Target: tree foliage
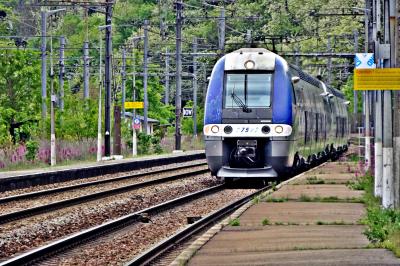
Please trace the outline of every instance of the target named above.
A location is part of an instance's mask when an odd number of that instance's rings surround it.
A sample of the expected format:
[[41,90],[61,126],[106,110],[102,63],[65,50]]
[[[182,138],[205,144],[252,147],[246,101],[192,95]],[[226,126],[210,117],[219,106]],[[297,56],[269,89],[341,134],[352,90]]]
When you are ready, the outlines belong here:
[[[263,47],[278,53],[297,50],[307,52],[322,52],[327,50],[329,39],[332,51],[343,52],[354,52],[353,32],[362,28],[363,16],[326,16],[322,14],[337,13],[342,10],[349,12],[352,7],[362,7],[363,2],[351,0],[237,0],[224,2],[226,21],[225,54],[240,47],[253,46]],[[105,24],[104,14],[76,7],[60,15],[49,18],[48,33],[67,38],[66,60],[65,111],[56,110],[56,133],[58,138],[70,140],[79,140],[87,138],[95,138],[97,134],[97,110],[98,90],[100,82],[98,77],[100,40],[102,41],[104,61],[104,32],[99,31],[98,26]],[[149,117],[159,120],[163,124],[173,123],[175,118],[173,106],[163,104],[164,88],[165,56],[161,54],[168,48],[171,53],[175,50],[175,38],[174,25],[175,21],[174,0],[120,0],[115,2],[113,10],[113,104],[121,105],[122,93],[120,89],[122,81],[121,74],[121,50],[124,46],[128,53],[126,73],[143,73],[143,40],[133,41],[135,37],[143,36],[143,20],[150,20],[149,35],[149,70],[152,74],[148,80]],[[40,137],[40,123],[46,126],[47,133],[50,120],[40,121],[41,104],[40,81],[40,54],[31,50],[0,49],[0,145],[27,138],[32,135]],[[199,38],[199,51],[223,53],[218,48],[218,24],[223,1],[214,1],[214,6],[202,4],[205,1],[187,0],[184,6],[183,52],[191,52],[193,36]],[[0,5],[0,9],[6,12],[7,16],[0,19],[0,35],[22,34],[21,26],[25,19],[37,19],[29,28],[33,29],[39,25],[39,9],[26,11],[26,18],[18,5],[22,2],[13,0]],[[84,101],[82,95],[82,89],[75,91],[70,88],[82,88],[82,49],[84,40],[89,40],[90,54],[90,100]],[[302,58],[301,63],[307,72],[327,78],[326,59],[314,58]],[[129,74],[126,83],[126,99],[130,102],[133,98],[133,88],[136,88],[136,99],[140,101],[144,100],[143,89],[143,79],[141,75],[135,75],[136,83],[133,85],[133,76]],[[206,85],[205,77],[209,76],[216,57],[199,57],[198,80],[200,93]],[[339,79],[334,76],[331,85],[338,88],[342,86],[349,99],[353,97],[351,83],[351,79]],[[183,79],[183,88],[184,104],[190,107],[192,98],[191,79]],[[193,129],[193,119],[184,119],[182,129],[184,133],[191,134]],[[192,56],[184,56],[183,72],[191,73]],[[27,38],[27,48],[39,48],[40,38]],[[15,39],[0,40],[0,46],[15,48]],[[202,130],[203,107],[198,106],[198,131]],[[170,94],[172,99],[174,94],[174,78],[170,77]],[[334,59],[336,64],[350,64],[349,59]],[[53,38],[55,50],[59,47],[58,38]],[[174,63],[172,59],[169,72],[173,73]],[[200,104],[205,95],[200,95],[198,100]],[[307,68],[311,64],[323,66]],[[364,41],[360,34],[359,45]],[[291,63],[296,61],[292,58],[287,58]],[[58,66],[55,61],[55,71],[58,72]],[[54,89],[59,90],[57,80]],[[138,110],[138,114],[143,114],[143,110]]]

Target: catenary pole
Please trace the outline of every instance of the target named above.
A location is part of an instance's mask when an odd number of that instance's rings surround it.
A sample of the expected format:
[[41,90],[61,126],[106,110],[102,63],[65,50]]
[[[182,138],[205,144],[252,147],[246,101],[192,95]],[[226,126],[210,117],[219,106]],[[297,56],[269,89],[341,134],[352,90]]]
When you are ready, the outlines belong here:
[[[391,91],[385,90],[383,93],[383,159],[383,181],[382,200],[382,204],[384,208],[388,208],[393,207],[394,200],[393,189],[393,156],[392,115],[392,106]],[[393,7],[390,0],[384,0],[384,8],[385,12],[384,17],[384,21],[385,43],[391,44],[393,40],[392,37],[393,32],[391,32],[392,27],[391,18],[392,12],[391,10]],[[386,60],[385,67],[392,67],[393,64],[392,51],[391,52],[390,60]]]
[[[197,88],[197,77],[198,79],[197,70],[197,60],[196,56],[193,56],[193,137],[196,138],[197,136]],[[197,53],[198,42],[197,37],[194,37],[193,40],[193,52],[194,54]]]
[[[332,58],[330,57],[328,57],[327,62],[328,72],[328,76],[327,85],[330,86],[331,86],[332,78]],[[331,37],[328,37],[327,44],[327,50],[328,52],[332,52],[331,49]]]
[[[369,91],[365,91],[364,93],[364,97],[365,119],[365,169],[368,170],[371,168],[371,148],[370,127],[371,127],[370,122],[370,114]],[[369,18],[368,13],[369,1],[371,0],[366,0],[365,3],[364,17],[365,19],[364,24],[365,22],[365,42],[364,53],[368,53],[369,30]]]
[[45,10],[41,10],[41,34],[42,32],[41,41],[41,85],[42,107],[42,121],[44,125],[47,114],[46,98],[47,98],[46,88],[47,84],[47,56],[46,52],[47,46],[46,42],[47,42],[46,38],[47,32],[47,14]]
[[106,38],[105,36],[106,41],[105,54],[105,138],[104,136],[105,144],[105,156],[108,157],[111,155],[111,117],[110,113],[111,105],[111,85],[112,71],[111,67],[112,47],[112,40],[111,36],[112,32],[111,24],[112,20],[112,8],[113,0],[107,0],[106,11],[106,25],[105,32]]
[[[390,98],[392,110],[392,119],[391,136],[392,140],[391,147],[392,151],[390,155],[392,160],[392,182],[391,195],[393,198],[391,204],[392,207],[396,207],[399,193],[399,176],[396,176],[396,168],[400,165],[396,165],[395,156],[399,150],[396,151],[394,148],[397,140],[396,135],[395,127],[398,125],[398,121],[394,121],[395,116],[396,112],[396,102],[398,102],[398,98],[395,98],[393,103],[393,97],[398,95],[398,91],[388,91]],[[396,57],[397,53],[398,28],[397,19],[397,0],[390,0],[390,36],[391,40],[390,44],[391,50],[390,48],[391,65],[392,69],[397,67]]]
[[176,85],[175,108],[175,113],[176,117],[175,126],[175,150],[181,150],[181,92],[181,78],[182,66],[181,57],[182,49],[181,45],[182,39],[181,33],[182,35],[182,4],[183,6],[182,0],[178,0],[176,3]]
[[[375,163],[374,168],[374,195],[377,197],[382,197],[382,177],[383,173],[382,143],[382,93],[379,89],[377,92],[376,90],[375,111],[375,138],[374,151],[375,149],[374,158]],[[379,49],[380,41],[377,37],[377,32],[381,32],[381,0],[374,0],[375,4],[374,5],[374,24],[375,28],[373,36],[375,44],[375,55],[379,55]],[[377,67],[381,68],[383,67],[381,58],[378,58],[378,63]]]
[[218,31],[219,43],[218,47],[219,51],[220,54],[224,54],[225,50],[225,33],[226,23],[225,12],[225,8],[223,7],[221,7],[220,11],[220,15],[218,23]]
[[146,135],[149,133],[148,130],[148,94],[147,90],[148,82],[148,27],[149,23],[147,19],[144,22],[144,55],[143,70],[144,74],[143,81],[144,103],[144,113],[143,111],[144,117],[143,121],[144,131],[143,131]]
[[102,159],[102,135],[101,133],[102,125],[101,121],[102,117],[102,89],[103,85],[102,68],[102,42],[101,33],[100,31],[99,40],[99,84],[98,113],[98,127],[97,148],[97,161],[101,161]]
[[50,43],[50,76],[51,80],[50,85],[51,105],[51,114],[50,112],[51,118],[51,122],[50,120],[51,128],[51,137],[50,158],[51,166],[55,166],[56,164],[56,146],[55,125],[55,108],[56,98],[54,92],[54,79],[53,58],[53,43],[52,38],[51,36]]
[[168,105],[169,103],[169,89],[170,91],[169,85],[169,81],[170,79],[168,73],[169,75],[169,61],[168,48],[166,48],[165,63],[165,94],[164,101],[165,105]]
[[84,52],[83,61],[84,67],[83,71],[84,87],[84,98],[85,100],[89,99],[89,58],[89,45],[88,41],[86,41],[85,40],[84,45],[83,54]]
[[[354,102],[353,110],[354,120],[354,129],[357,130],[358,122],[358,93],[355,89],[353,94]],[[358,31],[355,30],[354,33],[354,52],[355,54],[358,53]]]
[[125,110],[126,92],[126,49],[124,46],[122,49],[122,67],[121,71],[122,81],[122,115],[125,119]]
[[64,55],[65,45],[65,37],[61,35],[60,40],[59,60],[59,107],[62,112],[64,109],[64,85],[65,65]]
[[[136,99],[136,77],[135,73],[136,71],[135,52],[135,41],[133,41],[132,54],[132,71],[133,69],[132,78],[132,94],[133,100],[135,103]],[[132,155],[133,157],[137,156],[137,141],[136,130],[134,127],[134,120],[136,116],[136,112],[134,108],[133,110],[132,121]]]

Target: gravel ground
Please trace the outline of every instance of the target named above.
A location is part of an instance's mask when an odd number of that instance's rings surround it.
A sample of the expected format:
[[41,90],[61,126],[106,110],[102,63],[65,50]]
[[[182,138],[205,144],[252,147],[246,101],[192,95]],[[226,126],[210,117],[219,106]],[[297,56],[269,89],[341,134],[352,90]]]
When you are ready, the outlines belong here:
[[227,204],[244,196],[254,192],[254,190],[233,189],[235,190],[226,190],[209,195],[173,209],[151,217],[151,223],[141,223],[130,226],[119,231],[100,238],[95,241],[76,248],[66,253],[52,259],[43,263],[47,265],[121,265],[152,246],[186,226],[188,216],[204,216],[222,207]]
[[149,175],[137,178],[104,184],[89,187],[81,188],[76,189],[64,192],[27,199],[23,200],[13,201],[1,204],[0,205],[0,213],[4,214],[44,205],[59,201],[64,200],[75,198],[103,191],[123,187],[129,185],[141,183],[145,181],[148,181],[166,177],[172,174],[177,174],[190,173],[194,171],[200,170],[207,169],[207,166],[198,166],[190,168],[187,169],[177,170],[172,173],[168,172],[157,174],[153,174],[149,173]]
[[37,186],[26,188],[8,191],[0,192],[0,198],[16,195],[33,192],[43,190],[52,189],[56,188],[69,186],[93,181],[104,180],[126,175],[136,174],[141,173],[150,173],[157,170],[162,170],[174,167],[184,166],[188,166],[197,163],[203,163],[207,162],[203,159],[198,159],[200,160],[195,160],[182,163],[176,163],[170,164],[154,167],[146,168],[130,171],[104,175],[88,178],[78,179],[69,181]]
[[44,244],[49,241],[71,234],[122,216],[166,201],[186,194],[216,185],[218,182],[208,173],[194,177],[181,179],[162,184],[144,188],[86,203],[70,207],[45,214],[5,224],[0,227],[0,259]]

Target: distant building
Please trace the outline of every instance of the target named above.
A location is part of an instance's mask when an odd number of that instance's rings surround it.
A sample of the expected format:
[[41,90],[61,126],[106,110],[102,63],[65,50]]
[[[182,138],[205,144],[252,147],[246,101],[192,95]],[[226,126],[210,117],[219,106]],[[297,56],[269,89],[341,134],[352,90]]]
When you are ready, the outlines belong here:
[[[148,125],[147,130],[148,134],[153,134],[154,132],[154,126],[160,124],[160,123],[158,120],[150,118],[148,118],[147,121],[148,121]],[[140,120],[140,127],[139,131],[142,132],[143,132],[144,121],[144,117],[140,115],[136,115]],[[132,119],[133,114],[130,112],[125,112],[125,116],[131,119]]]

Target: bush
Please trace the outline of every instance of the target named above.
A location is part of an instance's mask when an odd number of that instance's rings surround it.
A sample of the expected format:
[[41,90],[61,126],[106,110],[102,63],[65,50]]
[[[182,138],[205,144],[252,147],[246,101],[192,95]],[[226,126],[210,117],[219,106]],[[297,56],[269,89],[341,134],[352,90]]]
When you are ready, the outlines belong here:
[[27,142],[26,143],[26,148],[27,150],[26,155],[25,155],[27,160],[32,161],[36,158],[36,155],[38,151],[39,147],[39,143],[35,141],[31,140]]
[[138,143],[137,150],[138,148],[138,154],[148,154],[150,153],[151,139],[152,138],[151,135],[147,135],[141,132],[140,131],[137,135]]
[[150,154],[153,152],[157,154],[159,154],[163,152],[163,150],[160,144],[160,138],[156,136],[148,135],[145,134],[141,132],[139,132],[137,136],[138,140],[138,154]]
[[230,220],[229,223],[230,226],[240,226],[240,220],[237,218]]
[[369,226],[368,227],[365,232],[368,239],[373,243],[382,242],[388,239],[389,235],[397,231],[400,231],[400,210],[390,209],[383,209],[379,207],[370,207],[367,212],[367,216],[365,220],[365,224]]

